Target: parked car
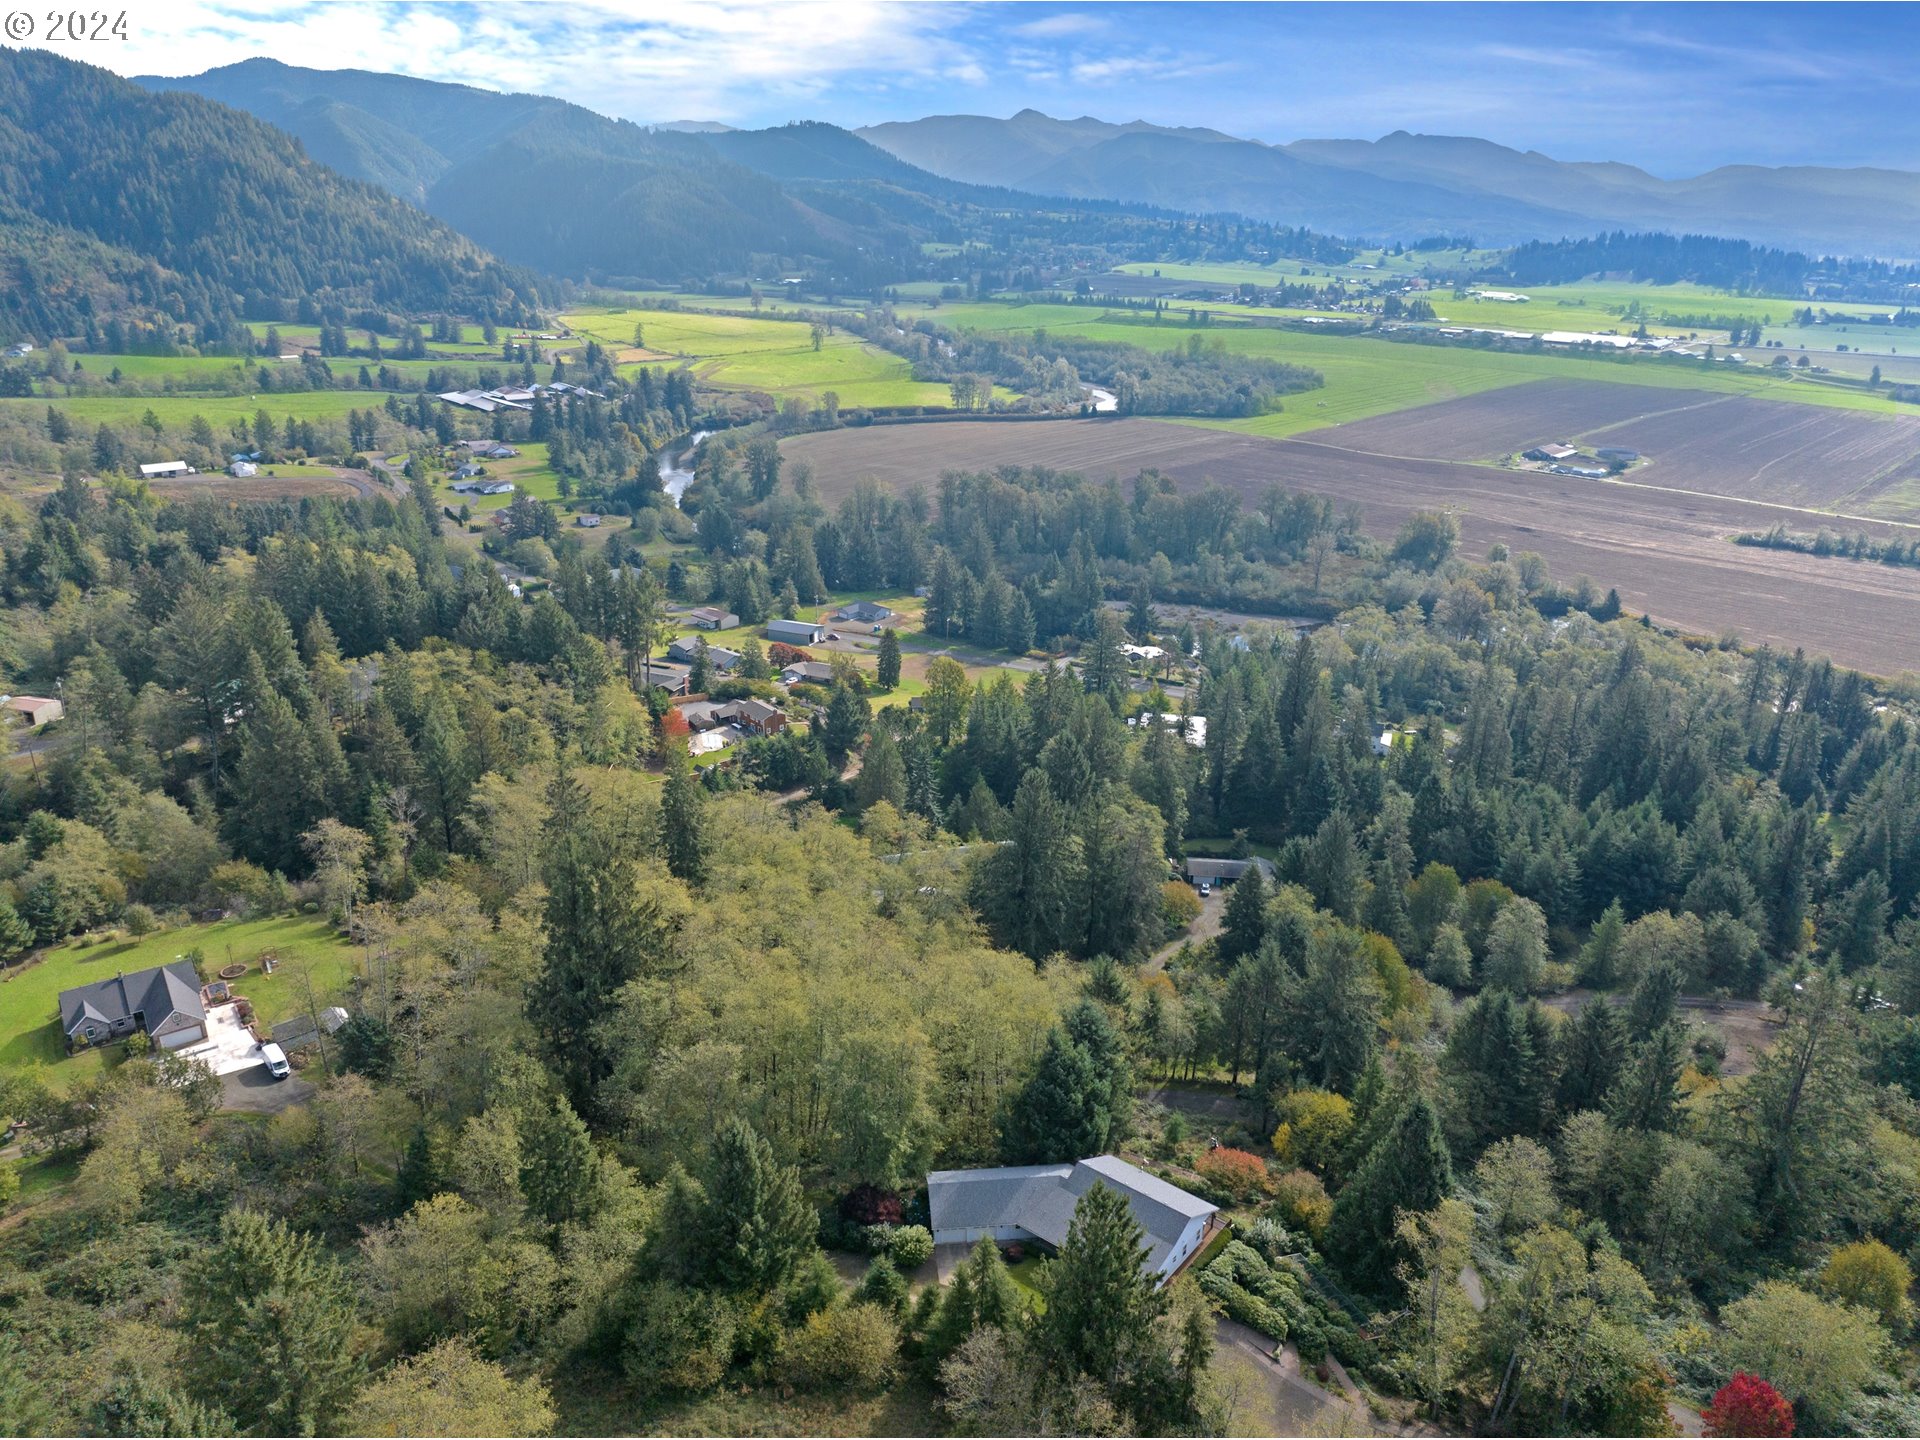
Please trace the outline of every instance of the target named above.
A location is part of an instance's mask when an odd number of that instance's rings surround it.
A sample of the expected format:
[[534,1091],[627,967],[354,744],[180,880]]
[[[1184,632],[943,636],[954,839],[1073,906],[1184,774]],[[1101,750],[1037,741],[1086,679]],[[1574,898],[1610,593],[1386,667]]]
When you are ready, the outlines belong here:
[[1198,883],[1197,890],[1198,895],[1202,898],[1210,897],[1211,887],[1209,882],[1203,880]]
[[286,1079],[291,1075],[290,1066],[285,1052],[281,1046],[275,1043],[269,1042],[262,1046],[263,1060],[270,1076],[276,1080]]

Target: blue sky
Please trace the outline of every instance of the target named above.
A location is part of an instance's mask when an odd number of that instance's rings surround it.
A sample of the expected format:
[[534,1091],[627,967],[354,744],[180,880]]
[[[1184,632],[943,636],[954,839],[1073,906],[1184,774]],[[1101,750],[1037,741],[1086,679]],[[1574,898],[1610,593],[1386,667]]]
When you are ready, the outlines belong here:
[[185,74],[259,54],[320,68],[369,68],[554,95],[639,122],[696,117],[748,127],[817,118],[849,126],[934,113],[1009,114],[1028,106],[1054,114],[1207,126],[1276,143],[1304,137],[1373,138],[1396,129],[1478,136],[1569,160],[1624,160],[1669,177],[1728,163],[1920,166],[1920,5],[1272,4],[1106,5],[677,0],[672,3],[262,3],[258,0],[175,0],[131,8],[132,40],[67,47],[67,53],[129,73]]

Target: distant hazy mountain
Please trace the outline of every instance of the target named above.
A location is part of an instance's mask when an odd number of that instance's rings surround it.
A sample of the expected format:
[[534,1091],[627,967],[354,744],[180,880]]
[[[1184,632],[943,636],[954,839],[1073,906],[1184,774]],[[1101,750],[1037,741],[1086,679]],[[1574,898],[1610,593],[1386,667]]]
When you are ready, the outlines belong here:
[[1920,253],[1920,174],[1880,169],[1725,167],[1697,177],[1667,181],[1625,164],[1565,162],[1471,138],[1414,135],[1399,130],[1376,141],[1308,140],[1275,147],[1206,130],[1176,130],[1140,122],[1118,125],[1089,118],[1063,121],[1028,110],[1004,120],[978,116],[938,116],[866,127],[857,134],[916,166],[957,179],[1071,196],[1136,201],[1195,211],[1237,211],[1257,218],[1352,234],[1409,237],[1418,230],[1468,231],[1483,242],[1501,244],[1621,228],[1698,231],[1817,252],[1869,253],[1904,259]]
[[[190,91],[252,113],[298,137],[315,158],[412,201],[504,256],[558,275],[673,279],[747,265],[756,254],[790,263],[822,258],[853,271],[878,249],[910,247],[914,238],[850,234],[844,224],[789,192],[760,168],[730,161],[718,144],[735,140],[737,132],[645,128],[548,97],[508,94],[366,71],[316,71],[258,58],[190,77],[144,77],[138,82],[156,90]],[[902,168],[898,160],[849,136],[879,166]]]

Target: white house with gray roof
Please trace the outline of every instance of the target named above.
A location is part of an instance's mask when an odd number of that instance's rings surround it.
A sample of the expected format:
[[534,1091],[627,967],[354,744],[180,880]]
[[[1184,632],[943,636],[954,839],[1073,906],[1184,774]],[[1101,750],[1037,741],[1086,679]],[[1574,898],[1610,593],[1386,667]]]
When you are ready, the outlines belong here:
[[1133,1217],[1143,1230],[1143,1265],[1162,1285],[1203,1248],[1215,1225],[1219,1208],[1114,1156],[1097,1156],[1077,1163],[934,1172],[928,1176],[929,1207],[935,1244],[973,1244],[984,1237],[999,1242],[1036,1242],[1056,1252],[1064,1243],[1080,1198],[1096,1185],[1105,1185],[1127,1198]]

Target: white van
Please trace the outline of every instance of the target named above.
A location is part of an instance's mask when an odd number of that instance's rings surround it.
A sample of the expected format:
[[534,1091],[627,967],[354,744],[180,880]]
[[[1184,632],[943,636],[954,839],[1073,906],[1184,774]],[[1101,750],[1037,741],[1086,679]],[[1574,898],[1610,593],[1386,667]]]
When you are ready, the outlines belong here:
[[290,1074],[290,1066],[286,1055],[282,1047],[275,1043],[267,1042],[262,1047],[262,1054],[265,1065],[271,1077],[277,1080],[288,1078]]

